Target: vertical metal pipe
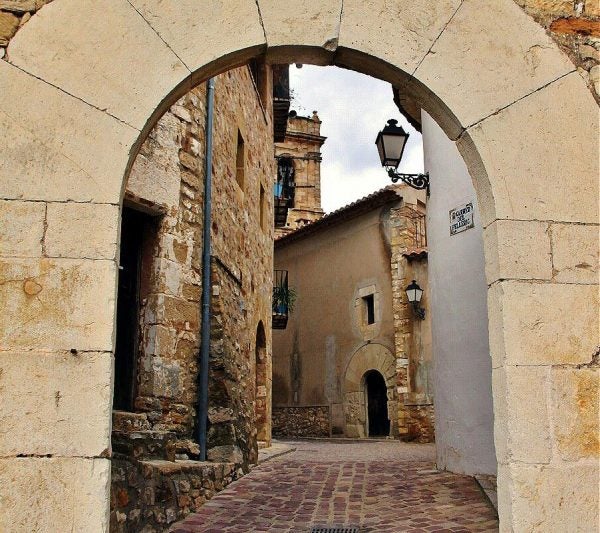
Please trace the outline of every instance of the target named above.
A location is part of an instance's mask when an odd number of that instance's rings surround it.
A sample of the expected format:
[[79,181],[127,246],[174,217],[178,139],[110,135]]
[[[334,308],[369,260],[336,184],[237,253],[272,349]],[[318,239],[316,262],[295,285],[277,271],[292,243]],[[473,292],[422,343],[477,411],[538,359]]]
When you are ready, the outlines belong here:
[[201,338],[199,373],[198,424],[198,441],[200,448],[200,460],[205,462],[207,449],[208,380],[209,368],[210,338],[211,278],[211,213],[212,205],[211,200],[212,178],[213,124],[214,106],[214,92],[215,82],[214,78],[210,78],[207,83],[207,107],[205,137],[205,178],[203,220],[202,269]]

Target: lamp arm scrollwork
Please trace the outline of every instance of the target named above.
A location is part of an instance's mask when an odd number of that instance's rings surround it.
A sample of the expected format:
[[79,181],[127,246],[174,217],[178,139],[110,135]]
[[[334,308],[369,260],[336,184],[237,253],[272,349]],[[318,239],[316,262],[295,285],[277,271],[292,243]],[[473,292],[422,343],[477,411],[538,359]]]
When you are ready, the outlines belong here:
[[426,190],[428,196],[430,195],[429,182],[429,173],[421,174],[422,173],[416,174],[400,173],[396,172],[393,168],[387,168],[388,174],[394,184],[399,181],[401,181],[405,183],[415,189],[420,190]]

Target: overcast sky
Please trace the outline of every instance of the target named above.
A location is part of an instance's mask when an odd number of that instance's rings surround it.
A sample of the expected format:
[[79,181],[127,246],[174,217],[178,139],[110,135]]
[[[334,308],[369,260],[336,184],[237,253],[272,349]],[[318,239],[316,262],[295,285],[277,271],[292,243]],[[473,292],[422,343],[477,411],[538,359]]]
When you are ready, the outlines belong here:
[[299,115],[310,116],[315,109],[322,121],[321,134],[328,137],[322,149],[323,161],[321,165],[322,205],[326,213],[335,210],[391,183],[385,171],[381,166],[375,144],[377,134],[390,118],[396,118],[410,135],[399,170],[405,172],[423,172],[423,160],[421,135],[412,128],[394,105],[391,85],[371,77],[335,67],[321,67],[305,65],[300,69],[290,65],[290,87],[293,92],[291,109],[297,111]]

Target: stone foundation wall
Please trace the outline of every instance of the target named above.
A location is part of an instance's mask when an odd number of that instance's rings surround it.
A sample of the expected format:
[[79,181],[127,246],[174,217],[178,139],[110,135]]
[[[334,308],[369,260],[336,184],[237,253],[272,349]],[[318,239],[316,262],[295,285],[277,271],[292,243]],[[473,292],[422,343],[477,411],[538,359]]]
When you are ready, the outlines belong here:
[[331,435],[330,430],[330,413],[329,406],[310,406],[276,407],[274,406],[272,411],[273,421],[273,436],[278,437],[328,437]]
[[413,440],[420,443],[430,443],[435,441],[435,421],[433,404],[415,405],[407,404],[405,405],[408,421],[408,432],[406,440]]
[[204,503],[238,477],[242,473],[231,463],[212,463],[187,460],[172,462],[158,459],[138,461],[116,454],[112,461],[111,476],[111,511],[110,529],[111,533],[130,533],[136,531],[147,533],[165,532],[171,523],[182,519],[190,513],[198,511]]

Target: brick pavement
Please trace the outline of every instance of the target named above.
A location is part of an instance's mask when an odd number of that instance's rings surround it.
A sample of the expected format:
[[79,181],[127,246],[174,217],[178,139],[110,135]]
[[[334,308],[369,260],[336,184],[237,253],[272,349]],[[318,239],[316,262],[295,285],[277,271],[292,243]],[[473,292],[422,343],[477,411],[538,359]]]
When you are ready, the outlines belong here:
[[315,525],[358,525],[361,533],[395,533],[484,532],[499,531],[495,513],[472,478],[438,471],[433,468],[435,451],[432,445],[407,444],[394,441],[386,442],[358,441],[352,442],[304,441],[292,443],[296,451],[271,460],[257,467],[248,475],[232,484],[203,506],[200,512],[173,526],[171,533],[186,533],[307,532]]

